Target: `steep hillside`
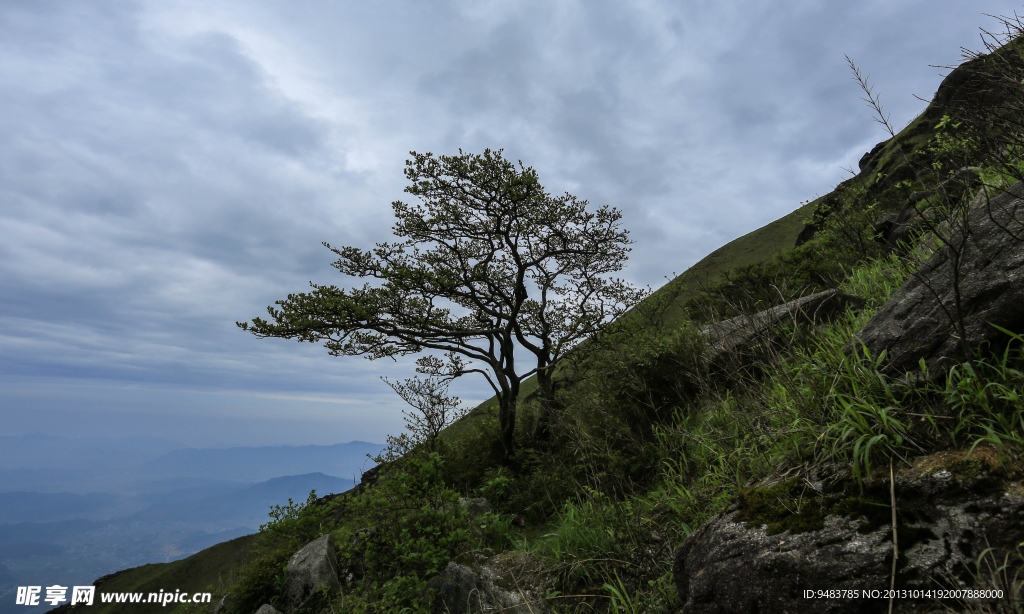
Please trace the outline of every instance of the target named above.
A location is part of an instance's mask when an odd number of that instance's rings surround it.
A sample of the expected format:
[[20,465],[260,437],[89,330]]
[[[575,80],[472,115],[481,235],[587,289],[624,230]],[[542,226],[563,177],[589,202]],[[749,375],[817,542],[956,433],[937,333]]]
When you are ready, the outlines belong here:
[[[501,461],[490,403],[383,468],[350,493],[277,511],[232,586],[216,588],[228,612],[430,612],[648,612],[881,611],[887,587],[906,591],[896,611],[1021,611],[1024,527],[1024,321],[1019,310],[1024,288],[1024,54],[1016,39],[953,70],[921,117],[864,156],[858,174],[815,202],[717,250],[628,314],[601,342],[587,346],[562,369],[555,400],[540,399],[523,389],[515,457]],[[132,570],[118,577],[138,587],[146,574]],[[802,590],[847,590],[806,600]],[[210,606],[178,607],[178,611],[211,612]],[[199,562],[216,558],[211,549],[192,557]],[[544,429],[537,426],[543,411],[553,417]],[[1024,31],[1019,23],[1006,22],[1014,36]],[[984,589],[985,603],[966,601]]]

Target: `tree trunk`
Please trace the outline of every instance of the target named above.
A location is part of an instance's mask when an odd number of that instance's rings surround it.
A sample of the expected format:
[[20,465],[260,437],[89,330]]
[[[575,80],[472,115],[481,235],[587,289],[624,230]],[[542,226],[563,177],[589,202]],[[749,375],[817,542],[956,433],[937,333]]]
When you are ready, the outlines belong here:
[[538,395],[540,402],[540,411],[534,435],[538,441],[546,441],[550,435],[550,427],[556,402],[555,400],[553,374],[551,369],[539,369],[537,373],[537,379],[539,388]]
[[507,393],[499,397],[499,439],[503,449],[502,464],[509,465],[515,453],[515,435],[516,413],[518,400],[519,382],[512,382]]

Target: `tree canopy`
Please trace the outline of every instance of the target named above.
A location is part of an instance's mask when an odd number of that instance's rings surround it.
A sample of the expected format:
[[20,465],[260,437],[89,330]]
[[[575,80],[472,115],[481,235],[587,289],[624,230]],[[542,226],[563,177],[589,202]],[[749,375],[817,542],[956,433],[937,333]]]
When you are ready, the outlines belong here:
[[[554,402],[553,370],[569,349],[598,332],[644,296],[646,292],[610,275],[622,269],[629,253],[628,232],[620,227],[621,212],[606,205],[590,211],[587,202],[567,193],[553,197],[541,186],[535,169],[503,159],[501,150],[479,154],[461,153],[452,157],[412,152],[404,173],[410,183],[404,190],[418,199],[418,203],[393,202],[395,242],[378,244],[371,250],[323,244],[339,258],[332,265],[346,276],[369,279],[363,286],[347,289],[310,282],[313,291],[291,295],[268,308],[269,318],[236,323],[259,337],[276,337],[323,343],[331,355],[384,358],[430,351],[417,361],[419,372],[446,380],[477,372],[487,379],[499,402],[500,440],[507,460],[514,452],[517,401],[522,380],[537,374],[542,403],[549,412]],[[531,353],[534,360],[522,368],[516,363],[516,347]]]

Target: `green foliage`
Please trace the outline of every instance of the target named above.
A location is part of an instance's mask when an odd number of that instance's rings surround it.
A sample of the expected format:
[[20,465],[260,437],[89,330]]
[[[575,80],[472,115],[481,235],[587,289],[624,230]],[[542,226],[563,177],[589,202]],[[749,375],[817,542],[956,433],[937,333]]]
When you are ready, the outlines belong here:
[[990,590],[1001,596],[995,601],[984,602],[959,600],[963,612],[971,614],[1022,614],[1024,610],[1024,543],[1020,543],[1014,550],[988,548],[980,554],[975,564],[977,571],[972,573],[977,587]]
[[854,474],[858,481],[871,471],[872,454],[883,448],[891,454],[902,447],[907,437],[907,427],[899,418],[904,399],[898,399],[891,382],[882,372],[882,366],[885,362],[885,352],[873,358],[867,348],[854,342],[852,359],[842,362],[847,390],[834,393],[832,399],[838,406],[836,415],[821,436],[833,458],[851,458]]
[[918,251],[907,256],[902,256],[894,253],[867,262],[850,270],[845,276],[845,280],[840,289],[849,294],[866,300],[865,308],[872,312],[883,304],[912,274],[912,268],[924,260],[924,255]]
[[470,415],[455,424],[440,437],[444,442],[439,451],[446,461],[445,466],[446,482],[465,488],[470,484],[480,484],[486,474],[502,464],[503,449],[500,443],[498,433],[500,426],[494,416],[486,415]]
[[279,548],[270,552],[264,552],[249,563],[245,568],[238,583],[232,590],[231,612],[239,614],[254,612],[266,602],[279,607],[284,597],[285,583],[287,579],[286,564],[293,551],[286,548]]
[[981,136],[974,131],[971,126],[962,121],[954,120],[949,114],[945,114],[935,125],[935,135],[928,145],[927,150],[931,157],[930,168],[940,176],[952,176],[960,169],[983,158],[985,154]]
[[[567,501],[547,532],[528,542],[520,542],[518,546],[549,557],[557,574],[559,590],[576,592],[600,587],[603,582],[617,574],[634,582],[655,579],[668,572],[667,536],[676,539],[679,535],[669,527],[670,511],[659,495],[628,497],[617,500],[606,495],[585,489],[575,500]],[[663,538],[652,536],[652,532],[667,532]]]
[[270,509],[271,521],[262,526],[257,555],[245,568],[239,581],[231,590],[235,596],[230,604],[233,612],[251,612],[264,603],[281,604],[287,577],[285,566],[288,559],[298,548],[326,532],[333,532],[342,579],[348,580],[342,595],[333,598],[323,594],[305,609],[311,612],[326,610],[343,604],[347,612],[429,612],[435,598],[426,586],[426,580],[435,575],[459,552],[486,542],[508,546],[508,518],[485,514],[472,522],[457,492],[447,487],[444,480],[444,461],[437,452],[428,454],[412,454],[392,464],[379,480],[356,497],[338,497],[328,504],[312,495],[303,505],[293,502]]
[[435,452],[425,460],[409,459],[401,471],[389,472],[367,496],[359,498],[353,507],[353,512],[375,529],[375,536],[367,542],[366,559],[374,562],[367,568],[367,575],[428,577],[437,573],[467,538],[468,513],[459,505],[459,494],[443,485],[441,470],[444,462]]
[[287,575],[285,567],[289,558],[295,551],[326,532],[329,517],[337,507],[337,503],[331,504],[319,502],[314,489],[305,502],[298,503],[289,498],[287,505],[273,505],[269,512],[270,520],[260,527],[260,532],[253,550],[253,558],[244,569],[237,584],[231,591],[233,595],[231,606],[233,612],[245,613],[254,611],[266,602],[279,606],[283,597]]
[[630,332],[627,338],[595,357],[587,366],[597,387],[597,392],[602,398],[614,399],[620,410],[630,411],[637,426],[645,426],[663,421],[661,416],[691,399],[706,381],[706,374],[702,360],[704,341],[693,326],[684,326],[671,330],[648,329]]
[[611,609],[614,614],[639,614],[646,612],[640,592],[631,592],[625,585],[616,573],[615,575],[615,584],[605,583],[602,587],[609,592],[611,600]]
[[474,542],[467,511],[460,503],[458,493],[446,487],[443,478],[444,461],[436,452],[422,458],[406,458],[399,469],[387,472],[349,506],[347,523],[334,534],[339,547],[339,566],[359,575],[348,595],[357,597],[373,611],[388,611],[409,608],[413,611],[422,611],[429,607],[432,597],[426,590],[426,580],[440,572],[460,549],[472,547]]
[[876,240],[875,221],[883,211],[882,205],[862,182],[848,182],[837,187],[828,203],[828,215],[820,221],[819,242],[831,255],[842,255],[843,259],[842,264],[848,266],[878,256],[881,252],[880,243]]
[[260,526],[260,540],[257,547],[265,550],[279,547],[284,544],[290,545],[296,543],[305,544],[325,533],[325,520],[332,512],[336,505],[320,504],[315,490],[311,491],[304,503],[296,503],[289,497],[287,505],[272,505],[268,514],[271,520]]
[[551,532],[545,534],[541,540],[533,544],[533,548],[550,556],[556,561],[567,564],[567,574],[570,580],[598,581],[606,570],[600,563],[601,559],[622,556],[622,533],[616,533],[614,519],[615,509],[597,492],[594,496],[566,502]]
[[965,363],[950,369],[943,388],[935,391],[943,396],[952,413],[956,416],[955,426],[951,429],[950,436],[954,444],[971,443],[972,450],[983,442],[992,443],[1001,448],[1010,443],[1024,448],[1024,338],[1004,329],[1000,329],[1012,339],[1001,353],[993,356],[979,352],[972,363]]
[[480,490],[480,494],[489,500],[493,505],[497,505],[501,507],[506,507],[511,495],[511,487],[512,480],[506,475],[500,472],[496,476],[486,481]]

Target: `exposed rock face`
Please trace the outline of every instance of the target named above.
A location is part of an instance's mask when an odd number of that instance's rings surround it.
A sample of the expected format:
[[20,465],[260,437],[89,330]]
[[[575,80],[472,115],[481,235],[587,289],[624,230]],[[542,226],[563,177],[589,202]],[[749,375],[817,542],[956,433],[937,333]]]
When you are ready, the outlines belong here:
[[712,365],[718,364],[727,359],[732,360],[749,352],[755,345],[770,343],[776,329],[781,325],[787,323],[801,324],[826,320],[841,312],[851,305],[862,305],[864,300],[843,293],[836,289],[830,289],[777,306],[750,316],[742,316],[706,325],[700,329],[700,334],[707,338],[706,361]]
[[[745,491],[731,507],[693,532],[675,553],[674,573],[684,613],[878,612],[887,607],[887,600],[879,598],[837,599],[804,597],[807,590],[846,589],[861,592],[889,589],[892,558],[892,535],[888,472],[868,482],[862,495],[847,473],[824,470]],[[1024,537],[1024,491],[999,466],[994,452],[980,448],[967,460],[963,452],[947,452],[925,457],[898,473],[896,483],[899,553],[895,587],[899,589],[979,588],[980,581],[972,575],[973,563],[989,546],[1013,552]],[[898,599],[894,611],[913,613],[931,611],[939,604],[933,599]],[[942,604],[957,608],[955,601],[949,599]]]
[[332,535],[328,534],[314,540],[292,555],[287,565],[286,611],[292,612],[298,609],[322,586],[326,586],[329,592],[334,593],[340,591],[340,585]]
[[898,212],[891,212],[881,215],[874,225],[877,237],[884,243],[888,251],[901,250],[917,236],[926,231],[938,216],[936,211],[926,204],[928,199],[941,194],[946,202],[957,202],[970,191],[975,189],[980,182],[980,169],[975,167],[964,167],[942,182],[938,187],[919,191],[912,193]]
[[970,357],[962,355],[953,320],[957,315],[954,297],[954,273],[958,274],[962,309],[969,347],[977,347],[983,342],[1003,342],[1006,336],[991,325],[997,325],[1017,333],[1024,332],[1024,240],[1024,184],[1018,183],[990,201],[983,200],[973,205],[968,216],[968,232],[962,250],[963,256],[957,269],[949,247],[939,248],[855,336],[875,356],[886,350],[888,361],[885,367],[890,373],[901,374],[917,369],[922,358],[934,374]]
[[454,614],[501,612],[509,614],[539,614],[546,610],[545,604],[538,593],[526,579],[529,575],[529,562],[511,560],[518,556],[528,556],[523,553],[504,553],[489,558],[486,551],[462,556],[456,561],[450,562],[443,573],[431,579],[427,585],[438,593],[439,611]]
[[861,171],[867,171],[869,172],[877,166],[879,153],[883,150],[888,141],[888,140],[877,143],[870,151],[865,153],[859,161],[858,166]]
[[[912,140],[923,135],[930,136],[934,133],[934,125],[945,115],[962,118],[964,109],[982,110],[1005,105],[1012,95],[1008,88],[1016,87],[1012,80],[1002,80],[988,62],[1000,52],[961,63],[943,80],[930,103],[920,118],[900,134],[895,143],[890,139],[876,144],[871,151],[864,154],[858,163],[860,174],[844,184],[869,179],[865,175],[876,170],[886,156],[901,157],[897,152],[902,150],[913,158]],[[823,197],[813,215],[813,220],[802,230],[797,239],[796,246],[800,246],[813,238],[815,234],[823,228],[825,220],[835,211],[838,189]],[[913,169],[914,164],[885,164],[885,176],[872,178],[879,185],[892,185],[906,179],[914,180],[917,174]],[[881,230],[887,237],[894,229],[898,235],[887,245],[894,247],[898,239],[905,238],[906,224],[915,214],[905,208],[900,214],[902,218],[895,226],[891,223]],[[930,168],[930,161],[914,160],[925,168]]]
[[384,465],[376,465],[363,473],[360,478],[360,485],[370,485],[377,482]]
[[[341,493],[328,494],[317,499],[316,505],[326,505],[338,500],[343,501],[350,501],[359,496],[362,491],[376,483],[379,479],[382,472],[387,470],[388,463],[377,465],[362,473],[360,481],[357,485],[350,489]],[[337,520],[343,517],[346,513],[345,505],[341,505],[332,512],[330,516],[331,520]]]

